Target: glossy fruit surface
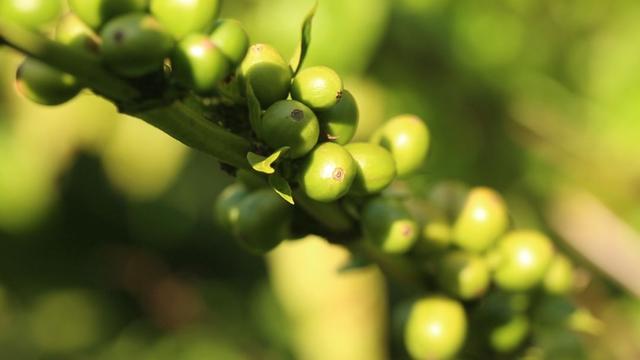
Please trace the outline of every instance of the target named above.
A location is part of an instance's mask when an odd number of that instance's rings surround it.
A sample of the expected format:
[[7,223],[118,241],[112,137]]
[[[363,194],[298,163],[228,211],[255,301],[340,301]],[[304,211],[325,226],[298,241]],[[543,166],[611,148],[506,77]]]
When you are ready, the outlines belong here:
[[421,299],[415,302],[411,309],[405,329],[405,346],[412,359],[421,360],[427,359],[432,360],[451,359],[459,352],[465,340],[467,328],[467,322],[464,309],[458,301],[444,297],[435,296]]
[[99,52],[99,46],[100,40],[98,36],[94,33],[92,29],[83,22],[73,13],[69,13],[61,17],[56,27],[55,34],[55,39],[56,41],[74,48],[87,53],[96,54]]
[[484,259],[477,255],[461,251],[455,251],[445,255],[440,261],[437,274],[440,285],[450,293],[455,296],[465,300],[473,299],[483,295],[489,286],[490,278],[489,268]]
[[257,44],[250,47],[240,67],[241,82],[249,81],[256,97],[263,108],[267,108],[277,101],[286,99],[289,92],[292,74],[289,66],[278,52],[271,46],[264,44]]
[[349,193],[356,195],[367,195],[380,192],[392,182],[396,175],[395,168],[395,163],[390,153],[385,149],[376,144],[368,143],[353,143],[343,146],[351,155],[355,161],[357,166],[357,173]]
[[104,60],[111,69],[121,75],[129,77],[135,77],[144,75],[154,71],[162,70],[164,60],[172,50],[174,43],[170,36],[163,30],[161,26],[153,17],[140,13],[132,13],[113,19],[106,24],[101,32],[103,43],[101,49]]
[[504,232],[507,228],[508,224],[508,215],[505,203],[500,195],[493,190],[485,187],[478,187],[472,189],[468,194],[462,210],[459,215],[454,225],[453,232],[454,243],[463,249],[475,252],[481,252],[489,248]]
[[323,139],[343,145],[347,144],[354,136],[356,132],[359,120],[359,110],[355,99],[351,93],[347,90],[343,90],[341,99],[332,107],[324,111],[317,111],[316,113],[320,122],[321,131],[321,135]]
[[412,115],[400,115],[391,119],[386,123],[376,132],[372,138],[372,142],[377,143],[388,149],[391,153],[396,163],[397,174],[402,177],[409,175],[421,168],[428,154],[430,143],[430,136],[429,131],[425,123],[419,117]]
[[343,95],[343,84],[341,79],[337,73],[331,68],[324,66],[316,66],[301,70],[295,77],[292,82],[291,91],[292,98],[302,102],[314,110],[327,110],[336,105]]
[[59,0],[0,0],[0,18],[9,19],[23,25],[31,27],[38,27],[46,24],[56,19],[62,10],[62,2]]
[[357,170],[355,162],[347,150],[341,146],[333,143],[323,143],[314,148],[305,160],[304,164],[299,176],[299,181],[302,188],[307,196],[312,199],[321,202],[328,202],[336,200],[347,193],[356,175]]
[[27,58],[19,67],[16,73],[16,85],[18,92],[32,101],[42,105],[59,105],[70,100],[78,94],[82,87],[72,75],[60,71],[35,59]]
[[150,12],[163,26],[175,39],[180,39],[191,33],[202,33],[214,22],[218,15],[220,6],[219,0],[151,0],[150,7]]
[[140,12],[145,11],[148,5],[148,0],[68,0],[70,9],[83,21],[93,29],[100,29],[107,21],[120,15],[132,12]]
[[530,323],[526,315],[520,314],[513,316],[507,321],[495,326],[490,330],[489,337],[489,342],[492,349],[500,353],[508,353],[517,349],[524,341],[529,333],[530,327]]
[[225,188],[216,199],[214,211],[214,215],[216,222],[226,230],[231,232],[237,222],[239,214],[239,204],[249,193],[248,189],[242,183],[233,183]]
[[236,65],[241,63],[247,53],[249,46],[249,39],[248,35],[239,21],[232,19],[223,19],[217,21],[211,34],[210,39],[222,52],[232,64]]
[[264,114],[259,125],[261,129],[254,129],[265,142],[272,148],[277,149],[288,145],[290,148],[284,155],[289,158],[298,158],[303,156],[313,149],[318,140],[319,132],[319,125],[316,116],[308,107],[301,103],[293,100],[281,100],[270,106]]
[[543,285],[546,292],[555,295],[564,295],[570,292],[574,281],[574,272],[573,265],[567,257],[561,254],[556,254],[553,258],[544,276]]
[[238,206],[238,213],[234,231],[237,240],[243,247],[252,252],[259,254],[267,252],[277,246],[280,242],[286,238],[291,215],[291,209],[287,203],[281,198],[270,188],[264,188],[256,191],[244,197]]
[[419,226],[399,201],[381,197],[379,197],[368,202],[365,206],[362,213],[362,226],[365,239],[384,252],[388,253],[399,254],[404,253],[411,249],[418,237],[419,233]]
[[211,42],[208,36],[200,34],[191,34],[182,39],[178,44],[174,50],[171,57],[172,65],[172,75],[176,81],[198,93],[204,95],[212,93],[216,87],[230,72],[230,64],[217,46]]
[[500,257],[500,261],[494,272],[494,279],[497,285],[506,290],[513,291],[522,291],[527,290],[535,286],[541,282],[548,267],[552,259],[554,251],[551,241],[545,236],[539,232],[527,230],[511,231],[499,240],[497,248]]

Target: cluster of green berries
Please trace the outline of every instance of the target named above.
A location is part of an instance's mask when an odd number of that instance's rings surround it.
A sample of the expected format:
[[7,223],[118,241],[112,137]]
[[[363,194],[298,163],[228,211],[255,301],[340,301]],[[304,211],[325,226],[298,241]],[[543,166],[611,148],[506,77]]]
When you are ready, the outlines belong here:
[[[171,86],[205,96],[215,95],[223,85],[223,80],[230,76],[244,58],[249,46],[248,35],[238,21],[231,19],[218,19],[220,0],[68,0],[70,13],[57,17],[61,7],[59,0],[28,1],[39,3],[28,7],[22,0],[3,0],[3,11],[11,19],[36,28],[54,19],[59,19],[53,35],[55,40],[89,56],[95,57],[114,75],[127,79],[135,79],[153,76],[163,76]],[[27,58],[17,71],[17,88],[25,97],[44,105],[58,105],[70,100],[88,84],[82,84],[74,77],[35,59]],[[32,17],[31,11],[42,15]]]

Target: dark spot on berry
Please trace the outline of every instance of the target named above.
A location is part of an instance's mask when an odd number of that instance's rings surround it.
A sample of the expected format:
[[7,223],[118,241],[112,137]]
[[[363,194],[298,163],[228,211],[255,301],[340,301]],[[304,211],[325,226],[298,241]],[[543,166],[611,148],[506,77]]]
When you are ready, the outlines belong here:
[[336,167],[333,172],[332,174],[332,178],[337,181],[342,181],[344,178],[345,174],[343,169],[339,167]]
[[407,237],[409,237],[413,235],[413,231],[412,227],[408,225],[404,225],[401,232],[402,236]]
[[298,109],[295,109],[291,111],[290,115],[293,120],[300,121],[304,119],[304,113],[302,110]]
[[343,97],[343,91],[338,91],[336,97],[336,98],[338,101],[342,99],[341,98]]
[[235,76],[234,74],[231,74],[227,76],[223,81],[224,84],[227,85],[229,84],[234,80]]
[[123,31],[119,30],[115,32],[113,38],[117,43],[121,43],[124,40],[125,34]]

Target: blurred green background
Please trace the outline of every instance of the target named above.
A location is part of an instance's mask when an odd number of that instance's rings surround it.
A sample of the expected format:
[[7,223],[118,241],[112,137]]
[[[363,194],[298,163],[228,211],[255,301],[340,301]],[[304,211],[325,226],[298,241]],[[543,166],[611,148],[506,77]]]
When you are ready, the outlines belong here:
[[[212,206],[219,191],[232,181],[211,157],[192,151],[140,121],[117,114],[113,106],[87,92],[62,107],[48,108],[29,103],[14,92],[14,71],[22,56],[9,49],[0,47],[0,359],[399,359],[404,355],[387,331],[388,315],[403,292],[391,285],[389,299],[382,276],[373,268],[338,276],[335,271],[348,255],[316,238],[286,244],[265,259],[245,254],[213,221]],[[433,143],[430,158],[423,171],[409,182],[413,188],[424,193],[441,180],[454,179],[494,187],[506,195],[516,226],[541,228],[553,236],[583,265],[582,290],[575,300],[604,321],[607,330],[600,335],[573,339],[580,350],[565,358],[640,359],[640,300],[640,235],[640,3],[633,0],[511,0],[478,2],[470,0],[321,0],[315,20],[307,65],[322,64],[336,68],[360,103],[362,124],[357,136],[364,140],[380,122],[399,113],[414,113],[424,118],[431,128]],[[271,43],[286,56],[294,52],[302,19],[314,2],[310,0],[237,0],[224,3],[222,16],[238,18],[245,24],[253,42]]]

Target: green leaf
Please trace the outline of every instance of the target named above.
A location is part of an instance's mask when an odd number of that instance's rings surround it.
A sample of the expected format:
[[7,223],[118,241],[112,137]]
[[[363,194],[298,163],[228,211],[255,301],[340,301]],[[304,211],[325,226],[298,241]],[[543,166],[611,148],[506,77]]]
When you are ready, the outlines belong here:
[[289,150],[289,147],[282,147],[267,157],[262,156],[258,154],[251,152],[247,153],[247,160],[254,170],[263,173],[267,174],[271,174],[275,173],[275,169],[272,166],[277,160]]
[[293,205],[294,203],[292,190],[288,182],[284,178],[277,174],[273,174],[269,176],[269,182],[271,186],[277,194],[281,196],[284,200]]
[[304,60],[306,56],[311,39],[311,35],[312,21],[318,6],[318,1],[316,1],[314,5],[306,17],[302,25],[301,38],[300,42],[297,47],[293,57],[290,61],[290,66],[294,75],[295,76],[301,67]]
[[261,123],[261,116],[262,111],[260,103],[256,96],[251,84],[251,83],[247,78],[246,83],[247,102],[249,114],[249,118],[251,126],[255,133],[260,137],[261,129],[260,127]]

